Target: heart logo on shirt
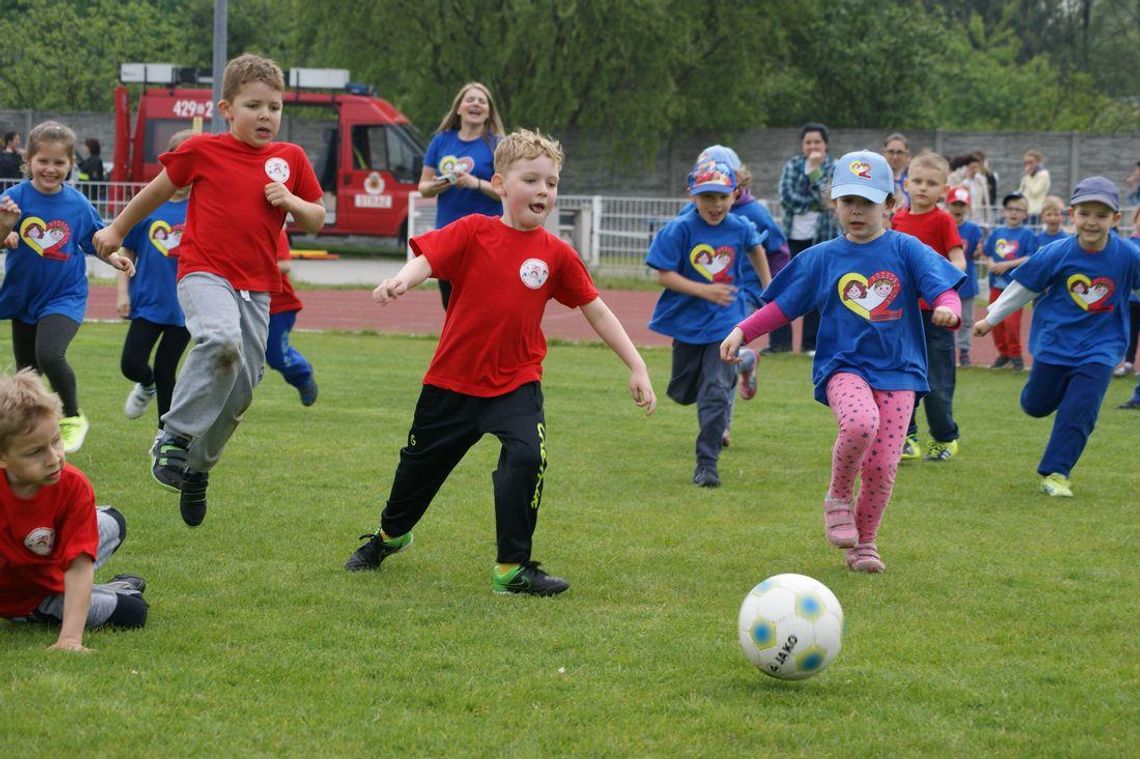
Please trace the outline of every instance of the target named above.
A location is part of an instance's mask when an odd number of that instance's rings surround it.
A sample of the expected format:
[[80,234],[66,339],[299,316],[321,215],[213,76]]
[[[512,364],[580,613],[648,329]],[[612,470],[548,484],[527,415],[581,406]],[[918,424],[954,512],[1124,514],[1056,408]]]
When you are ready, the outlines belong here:
[[148,241],[163,255],[169,257],[177,257],[179,253],[179,247],[184,227],[183,223],[172,226],[163,220],[155,220],[148,230]]
[[474,168],[474,160],[469,156],[459,157],[449,155],[444,157],[440,160],[439,167],[440,174],[457,174],[470,173]]
[[895,320],[900,318],[902,313],[901,309],[892,311],[888,308],[901,291],[901,282],[893,272],[883,270],[875,273],[868,277],[856,272],[851,272],[840,277],[837,287],[841,301],[846,307],[861,317],[873,322]]
[[731,246],[723,246],[715,249],[709,244],[699,244],[690,251],[690,261],[694,269],[709,281],[724,282],[732,282],[731,266],[735,258],[735,249]]
[[1007,260],[1015,258],[1019,248],[1019,243],[1015,240],[1008,240],[1001,238],[996,241],[995,246],[995,251],[1000,258]]
[[1070,295],[1080,308],[1086,311],[1095,312],[1110,312],[1115,308],[1109,301],[1115,292],[1115,283],[1109,277],[1099,277],[1092,279],[1082,274],[1074,274],[1069,277],[1066,284]]
[[29,216],[24,219],[20,226],[19,234],[24,243],[42,257],[49,259],[64,261],[69,258],[63,248],[70,238],[70,227],[63,220],[55,220],[48,222],[39,217]]

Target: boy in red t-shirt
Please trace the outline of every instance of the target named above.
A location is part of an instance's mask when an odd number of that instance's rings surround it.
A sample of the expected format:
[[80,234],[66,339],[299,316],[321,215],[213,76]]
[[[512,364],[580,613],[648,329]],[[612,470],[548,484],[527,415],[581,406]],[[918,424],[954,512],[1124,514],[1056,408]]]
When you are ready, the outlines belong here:
[[576,251],[542,227],[555,205],[563,153],[558,143],[536,132],[519,130],[502,139],[495,150],[492,184],[503,200],[503,217],[471,215],[409,241],[416,257],[374,290],[373,299],[385,305],[432,276],[451,281],[452,293],[440,340],[426,375],[410,431],[378,528],[344,565],[348,571],[376,569],[386,557],[412,544],[412,530],[453,468],[485,432],[496,436],[502,445],[498,468],[493,475],[498,554],[492,580],[494,592],[552,595],[566,591],[568,583],[543,571],[531,558],[532,539],[541,499],[546,461],[546,431],[540,382],[546,346],[540,323],[549,299],[580,310],[591,326],[630,369],[629,387],[635,404],[651,414],[657,401],[644,362],[618,320],[602,301]]
[[[965,271],[966,265],[961,239],[953,216],[936,206],[948,189],[949,165],[945,158],[933,152],[923,152],[913,158],[909,165],[905,182],[910,201],[909,206],[894,215],[890,224],[894,230],[912,235],[932,248],[960,270]],[[927,448],[925,459],[929,461],[947,461],[957,454],[959,430],[953,416],[953,399],[956,377],[954,329],[936,325],[932,321],[932,306],[920,301],[924,326],[930,391],[922,398],[932,439]],[[901,461],[915,461],[923,459],[917,436],[916,408],[912,415],[902,454]]]
[[304,355],[290,343],[290,336],[299,312],[304,306],[295,292],[288,275],[292,260],[288,237],[283,228],[279,237],[277,255],[281,278],[281,291],[271,294],[267,348],[265,356],[267,364],[282,375],[289,384],[298,390],[303,406],[311,406],[317,401],[318,388],[313,375],[313,367]]
[[13,375],[0,375],[0,616],[20,622],[40,622],[60,624],[60,634],[51,649],[87,651],[82,642],[83,629],[108,625],[133,629],[145,625],[148,607],[141,594],[146,582],[135,575],[117,575],[107,584],[94,585],[94,571],[120,546],[126,534],[125,519],[113,508],[96,509],[91,484],[82,472],[66,463],[58,426],[62,409],[59,397],[47,391],[37,374],[27,369]]
[[208,475],[250,403],[264,364],[269,318],[269,295],[282,289],[276,243],[288,212],[305,232],[317,233],[326,218],[321,189],[304,151],[297,144],[273,142],[280,126],[285,81],[279,67],[269,59],[247,53],[229,62],[224,72],[219,110],[230,124],[228,133],[195,136],[159,158],[165,167],[94,240],[101,255],[119,248],[126,231],[173,195],[179,186],[192,185],[184,232],[180,245],[178,295],[193,345],[177,380],[170,410],[163,418],[164,431],[152,448],[152,474],[162,487],[180,492],[180,510],[184,522],[194,527],[205,519]]

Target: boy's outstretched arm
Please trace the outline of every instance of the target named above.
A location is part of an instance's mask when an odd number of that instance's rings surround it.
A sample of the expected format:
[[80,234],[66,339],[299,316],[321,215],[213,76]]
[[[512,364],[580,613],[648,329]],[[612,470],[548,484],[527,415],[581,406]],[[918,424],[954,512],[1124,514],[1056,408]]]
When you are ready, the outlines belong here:
[[373,290],[372,298],[383,306],[403,295],[406,291],[419,285],[432,274],[431,265],[423,255],[419,255],[405,264],[395,276],[385,279]]
[[652,387],[645,363],[620,322],[599,296],[581,307],[581,311],[597,335],[620,357],[630,370],[629,389],[636,405],[646,409],[648,416],[654,412],[656,405],[656,397]]
[[[136,194],[110,225],[95,233],[93,241],[97,254],[103,260],[108,261],[117,253],[125,236],[133,227],[172,197],[177,188],[169,178],[164,168],[155,178]],[[125,270],[123,266],[115,265],[118,269]]]
[[979,337],[987,335],[994,327],[1012,313],[1018,310],[1039,294],[1026,288],[1020,283],[1015,281],[1005,288],[999,296],[987,309],[987,315],[975,323],[973,335]]
[[74,559],[64,574],[64,598],[62,623],[57,641],[48,649],[84,652],[90,650],[83,646],[82,639],[90,606],[94,574],[94,563],[88,555],[80,555]]

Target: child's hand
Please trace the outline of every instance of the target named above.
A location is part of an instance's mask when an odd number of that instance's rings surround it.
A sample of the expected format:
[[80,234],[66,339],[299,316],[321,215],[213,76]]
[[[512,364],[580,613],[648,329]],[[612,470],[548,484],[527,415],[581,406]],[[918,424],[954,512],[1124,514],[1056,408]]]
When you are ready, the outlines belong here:
[[382,305],[385,305],[403,295],[407,290],[407,284],[403,279],[397,278],[388,278],[383,281],[373,290],[372,295],[374,301]]
[[97,231],[93,237],[93,244],[99,257],[104,259],[108,256],[117,252],[121,246],[122,242],[122,235],[117,232],[112,225]]
[[48,650],[54,650],[74,652],[85,653],[89,653],[93,650],[83,646],[81,641],[73,639],[65,639],[61,638],[54,644],[49,646]]
[[1009,270],[1015,266],[1014,262],[1010,261],[1003,261],[991,264],[990,268],[990,272],[994,274],[1001,274]]
[[19,236],[14,230],[8,234],[3,243],[3,247],[14,251],[18,246],[19,242]]
[[738,327],[734,327],[730,333],[722,342],[720,348],[720,356],[723,362],[734,364],[739,364],[741,360],[738,355],[738,350],[743,343],[744,336],[742,330]]
[[116,311],[121,318],[125,319],[129,317],[131,304],[129,293],[119,293],[116,298]]
[[646,370],[642,369],[631,373],[629,383],[631,394],[636,405],[641,408],[646,408],[647,416],[652,415],[656,407],[656,396]]
[[131,278],[135,272],[135,267],[132,260],[118,252],[114,252],[105,258],[104,261],[116,269],[126,274]]
[[708,300],[721,306],[730,306],[735,302],[737,289],[735,286],[721,283],[711,283],[704,286],[703,297]]
[[286,188],[284,184],[279,182],[272,182],[264,186],[265,196],[270,205],[287,210],[291,210],[292,204],[296,199],[296,196]]
[[5,196],[0,199],[0,223],[12,230],[18,222],[21,212],[17,204],[10,196]]
[[991,332],[993,325],[989,323],[987,319],[983,318],[975,323],[973,331],[973,335],[977,337],[983,337]]
[[932,323],[938,326],[945,327],[953,327],[958,324],[959,319],[950,308],[943,306],[939,306],[933,310],[931,318]]

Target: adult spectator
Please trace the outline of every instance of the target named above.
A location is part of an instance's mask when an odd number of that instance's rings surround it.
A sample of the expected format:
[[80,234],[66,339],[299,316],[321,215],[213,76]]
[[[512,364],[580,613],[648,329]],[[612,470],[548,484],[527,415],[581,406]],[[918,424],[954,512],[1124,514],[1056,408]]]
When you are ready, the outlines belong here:
[[1138,161],[1126,181],[1129,189],[1129,193],[1127,199],[1129,203],[1136,205],[1140,205],[1140,161]]
[[[488,88],[479,82],[469,82],[461,88],[427,148],[418,190],[425,197],[438,196],[435,227],[440,228],[456,220],[473,213],[497,216],[502,214],[501,200],[490,181],[494,173],[493,156],[496,145],[504,134],[503,124]],[[447,309],[452,290],[450,283],[440,279],[439,284],[443,309]]]
[[87,138],[84,143],[89,155],[78,163],[78,177],[79,181],[101,182],[105,181],[104,167],[101,155],[101,146],[99,140],[95,138]]
[[1038,225],[1043,204],[1051,185],[1049,173],[1044,166],[1044,158],[1042,153],[1036,150],[1027,150],[1023,157],[1024,170],[1019,186],[1019,190],[1025,197],[1028,203],[1029,212],[1028,223],[1032,226]]
[[0,179],[23,179],[22,171],[23,157],[20,150],[21,138],[19,132],[9,131],[3,134],[2,141],[2,148],[0,148]]
[[[817,123],[807,123],[800,130],[800,153],[788,159],[783,168],[779,182],[778,197],[784,212],[784,227],[790,254],[792,258],[816,243],[828,241],[837,235],[828,190],[834,167],[834,160],[828,154],[829,135],[825,125]],[[814,356],[819,317],[817,310],[804,315],[800,350]],[[788,325],[772,332],[766,353],[791,351],[792,333]]]
[[990,221],[989,209],[993,198],[988,177],[984,167],[984,154],[977,152],[957,157],[951,161],[951,173],[948,181],[950,185],[967,188],[970,199],[970,220],[986,227]]
[[894,194],[896,201],[892,214],[909,206],[909,196],[905,188],[906,175],[911,156],[908,139],[902,134],[895,132],[886,137],[883,144],[883,154],[892,171],[894,179]]

